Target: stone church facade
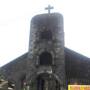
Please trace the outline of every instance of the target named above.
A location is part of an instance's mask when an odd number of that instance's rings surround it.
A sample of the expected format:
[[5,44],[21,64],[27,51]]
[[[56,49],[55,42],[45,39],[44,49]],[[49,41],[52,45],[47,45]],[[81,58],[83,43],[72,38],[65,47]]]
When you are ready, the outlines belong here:
[[[29,82],[31,77],[31,82],[33,81],[33,76],[34,78],[38,78],[41,79],[35,82],[38,82],[39,86],[38,85],[38,90],[45,90],[39,88],[48,88],[46,89],[51,90],[50,87],[53,90],[57,87],[63,88],[65,84],[65,67],[64,50],[64,40],[63,23],[63,18],[61,14],[54,13],[52,14],[48,14],[38,15],[33,18],[31,22],[31,25],[30,40],[29,53],[28,58],[31,59],[27,61],[27,65],[28,69],[27,74],[27,80],[29,80]],[[49,84],[47,85],[41,85],[43,84]],[[53,85],[53,89],[52,87]],[[58,88],[57,90],[59,90]]]
[[[73,83],[82,84],[90,84],[90,78],[89,80],[90,70],[90,59],[71,50],[64,47],[64,38],[63,21],[63,17],[61,14],[55,13],[50,13],[48,14],[44,14],[38,15],[33,17],[31,21],[30,32],[30,39],[29,48],[28,52],[20,57],[9,63],[1,68],[1,71],[6,78],[9,82],[9,85],[14,84],[15,84],[14,90],[22,90],[24,87],[24,90],[67,90],[68,84],[75,84]],[[85,70],[81,69],[84,68]]]

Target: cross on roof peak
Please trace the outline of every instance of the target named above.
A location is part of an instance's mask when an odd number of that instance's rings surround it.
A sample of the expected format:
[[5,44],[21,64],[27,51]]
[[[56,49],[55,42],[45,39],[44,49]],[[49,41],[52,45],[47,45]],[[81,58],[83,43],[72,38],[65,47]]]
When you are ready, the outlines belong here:
[[54,8],[55,7],[53,7],[49,5],[47,5],[49,6],[44,9],[49,11],[48,12],[50,15],[50,10]]

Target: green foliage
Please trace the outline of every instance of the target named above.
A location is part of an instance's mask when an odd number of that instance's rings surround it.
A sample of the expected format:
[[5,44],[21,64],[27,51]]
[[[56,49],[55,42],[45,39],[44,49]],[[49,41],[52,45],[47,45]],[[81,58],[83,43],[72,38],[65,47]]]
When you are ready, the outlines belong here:
[[30,88],[33,90],[36,90],[36,82],[34,81],[33,80],[30,84]]
[[0,79],[4,79],[4,77],[0,72]]
[[0,71],[0,82],[1,84],[4,80],[4,77],[1,73]]

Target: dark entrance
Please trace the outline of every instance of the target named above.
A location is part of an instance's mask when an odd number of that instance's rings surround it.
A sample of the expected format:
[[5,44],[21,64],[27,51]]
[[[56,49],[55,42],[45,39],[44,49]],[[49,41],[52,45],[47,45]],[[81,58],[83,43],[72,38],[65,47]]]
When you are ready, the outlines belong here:
[[39,56],[40,61],[40,65],[52,65],[52,56],[49,52],[45,51],[46,52],[41,53],[40,58]]
[[40,39],[51,40],[52,38],[52,32],[49,30],[41,32],[40,37]]
[[36,87],[38,88],[35,90],[60,90],[60,84],[55,78],[55,77],[50,74],[45,74],[47,73],[39,75],[36,79],[37,85]]

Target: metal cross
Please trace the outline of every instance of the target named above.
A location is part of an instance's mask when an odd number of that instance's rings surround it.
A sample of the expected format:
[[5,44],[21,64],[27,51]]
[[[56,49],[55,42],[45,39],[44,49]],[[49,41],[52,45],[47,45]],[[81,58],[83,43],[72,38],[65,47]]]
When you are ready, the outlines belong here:
[[50,10],[54,8],[55,7],[51,7],[50,5],[47,5],[49,6],[44,9],[49,11],[48,12],[50,15]]

